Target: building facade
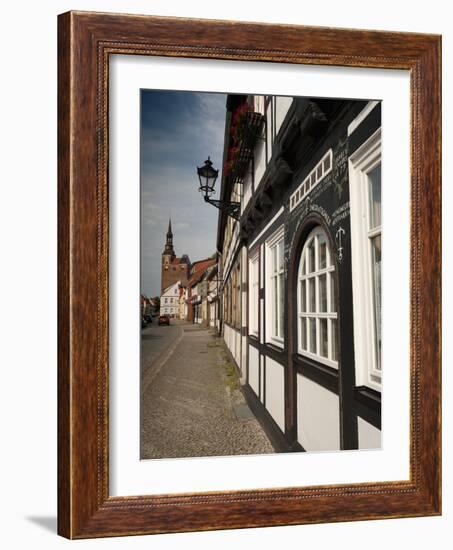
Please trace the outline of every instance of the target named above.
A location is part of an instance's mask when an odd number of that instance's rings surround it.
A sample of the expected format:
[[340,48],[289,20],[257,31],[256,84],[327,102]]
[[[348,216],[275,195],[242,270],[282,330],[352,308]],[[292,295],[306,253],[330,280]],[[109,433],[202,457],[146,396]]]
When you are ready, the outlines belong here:
[[145,294],[141,294],[140,300],[141,306],[141,316],[143,317],[148,316],[152,317],[159,314],[158,299],[156,298],[148,298]]
[[216,333],[220,333],[220,320],[221,316],[220,303],[220,296],[219,287],[220,281],[218,277],[218,265],[217,263],[208,270],[206,277],[207,283],[206,305],[207,313],[207,324],[210,329],[215,329]]
[[209,316],[210,310],[208,306],[208,296],[209,280],[216,264],[216,258],[207,258],[193,263],[191,276],[187,285],[187,296],[188,312],[186,320],[198,324],[208,327],[210,325]]
[[187,287],[185,287],[181,286],[179,290],[179,319],[182,320],[187,320],[188,311],[187,296]]
[[173,318],[178,318],[179,316],[180,306],[179,302],[180,290],[181,285],[180,281],[178,281],[166,288],[162,294],[160,300],[160,315],[167,315]]
[[226,137],[220,199],[240,203],[239,220],[220,212],[217,238],[222,284],[223,337],[240,373],[244,394],[277,449],[314,451],[381,447],[381,339],[380,335],[381,297],[381,171],[380,148],[381,108],[379,102],[264,96],[231,96],[227,99]]

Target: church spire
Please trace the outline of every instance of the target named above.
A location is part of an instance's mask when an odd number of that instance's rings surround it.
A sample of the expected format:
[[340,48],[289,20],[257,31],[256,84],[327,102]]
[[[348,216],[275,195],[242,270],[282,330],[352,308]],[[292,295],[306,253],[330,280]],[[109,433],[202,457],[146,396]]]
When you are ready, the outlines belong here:
[[168,230],[167,231],[165,248],[163,254],[165,255],[169,255],[173,257],[175,256],[175,254],[173,244],[173,236],[171,224],[171,218],[169,218]]

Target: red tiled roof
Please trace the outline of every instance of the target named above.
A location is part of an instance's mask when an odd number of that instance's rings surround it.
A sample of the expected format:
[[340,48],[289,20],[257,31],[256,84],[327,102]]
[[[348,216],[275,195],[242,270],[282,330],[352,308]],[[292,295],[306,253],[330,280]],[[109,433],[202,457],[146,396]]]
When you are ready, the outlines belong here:
[[193,287],[203,276],[209,267],[216,264],[216,260],[214,259],[210,259],[206,260],[202,260],[199,262],[195,262],[198,263],[202,263],[204,264],[193,272],[191,277],[188,282],[188,287]]
[[192,266],[192,272],[194,273],[199,271],[200,270],[204,270],[208,267],[215,264],[217,259],[213,258],[207,258],[205,259],[199,260],[193,263]]

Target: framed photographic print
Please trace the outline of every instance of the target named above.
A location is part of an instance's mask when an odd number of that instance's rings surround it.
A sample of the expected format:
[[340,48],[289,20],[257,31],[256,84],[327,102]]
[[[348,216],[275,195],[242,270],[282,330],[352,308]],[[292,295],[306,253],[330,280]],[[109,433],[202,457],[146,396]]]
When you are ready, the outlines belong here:
[[59,16],[59,534],[77,538],[402,517],[440,514],[440,265],[440,37],[431,35],[75,12]]

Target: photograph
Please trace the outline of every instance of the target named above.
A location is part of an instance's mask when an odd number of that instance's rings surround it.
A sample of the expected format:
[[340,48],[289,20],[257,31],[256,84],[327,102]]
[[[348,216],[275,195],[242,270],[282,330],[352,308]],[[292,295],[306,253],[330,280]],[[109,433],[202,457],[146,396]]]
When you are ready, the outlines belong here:
[[140,89],[140,307],[140,460],[374,449],[381,449],[382,348],[381,329],[381,101],[377,99],[306,97]]

